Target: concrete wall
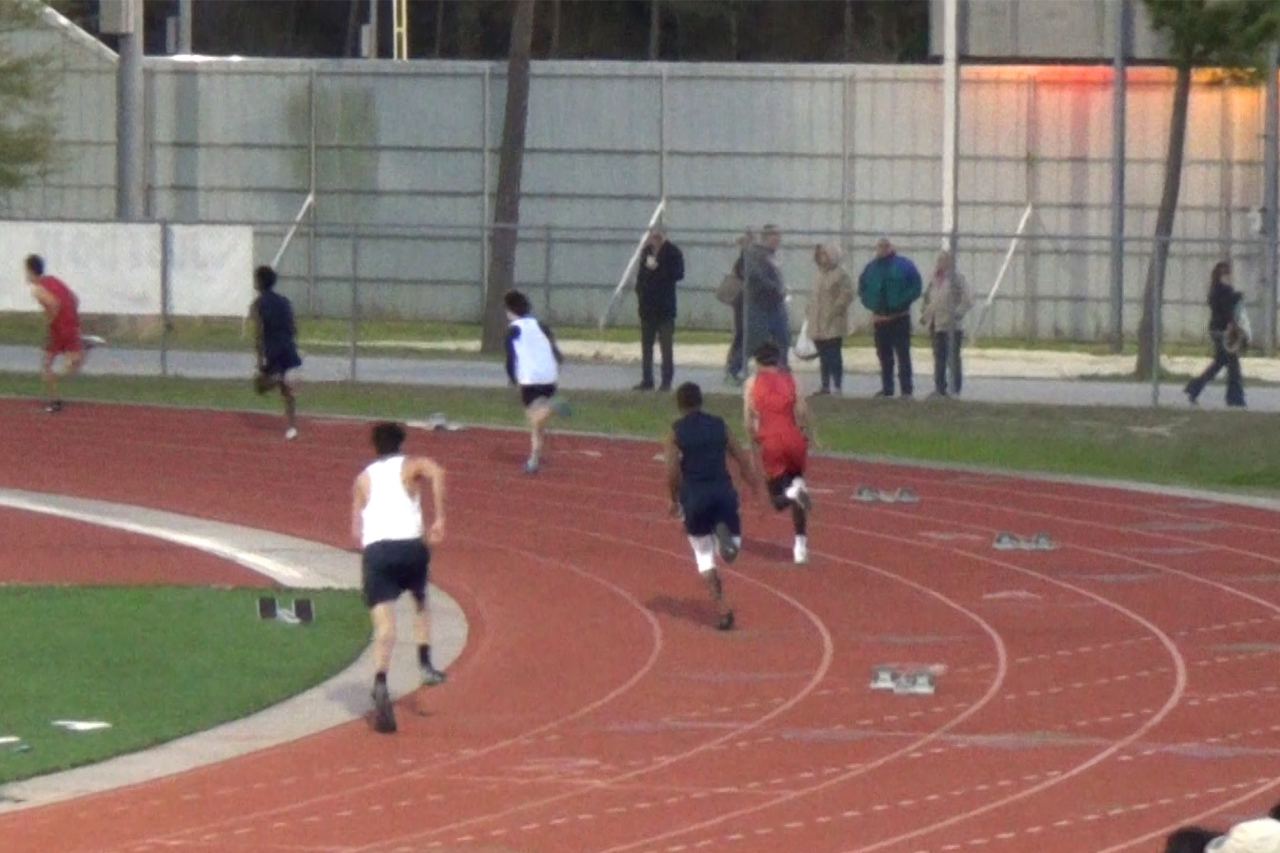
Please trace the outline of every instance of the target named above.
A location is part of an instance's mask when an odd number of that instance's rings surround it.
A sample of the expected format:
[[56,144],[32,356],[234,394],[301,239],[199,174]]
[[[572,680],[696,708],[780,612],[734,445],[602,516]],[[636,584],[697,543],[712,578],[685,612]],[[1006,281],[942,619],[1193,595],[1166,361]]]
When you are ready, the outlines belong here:
[[[941,183],[941,68],[925,66],[752,66],[537,62],[531,99],[517,276],[555,323],[592,322],[599,316],[657,200],[666,194],[672,238],[685,249],[689,275],[680,310],[684,324],[725,327],[729,317],[709,294],[734,258],[733,239],[742,228],[774,221],[788,232],[783,272],[804,300],[814,241],[840,240],[855,271],[867,260],[876,234],[888,233],[926,269],[939,243]],[[150,215],[176,221],[254,224],[257,262],[270,262],[315,179],[315,223],[305,222],[280,261],[284,288],[304,311],[341,317],[350,311],[353,279],[364,312],[422,318],[473,319],[479,315],[484,268],[483,237],[496,181],[504,95],[504,65],[455,62],[152,59],[147,62]],[[967,67],[962,92],[961,266],[977,290],[991,288],[1028,203],[1036,212],[1003,281],[986,334],[1095,340],[1109,331],[1110,72],[1104,68]],[[1200,338],[1206,320],[1203,301],[1209,268],[1225,251],[1237,258],[1237,282],[1255,290],[1261,249],[1251,234],[1247,214],[1259,204],[1261,91],[1202,86],[1193,95],[1186,168],[1168,280],[1167,336]],[[109,219],[114,207],[114,65],[98,58],[67,78],[63,91],[62,169],[46,182],[5,199],[5,215],[41,219]],[[1134,329],[1161,187],[1172,79],[1161,70],[1134,70],[1130,89],[1125,327]],[[634,300],[620,304],[617,319],[633,322]],[[363,232],[353,272],[353,231]]]

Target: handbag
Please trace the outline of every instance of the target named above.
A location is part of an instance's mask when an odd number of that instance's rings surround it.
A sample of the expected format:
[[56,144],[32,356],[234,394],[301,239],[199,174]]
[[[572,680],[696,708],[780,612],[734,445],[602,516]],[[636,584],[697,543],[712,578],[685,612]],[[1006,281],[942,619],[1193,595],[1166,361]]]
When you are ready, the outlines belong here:
[[743,288],[743,281],[737,276],[731,273],[723,277],[722,281],[715,291],[715,297],[721,304],[731,305],[742,292]]
[[807,361],[817,358],[818,354],[816,345],[810,336],[808,330],[809,324],[807,318],[802,324],[800,331],[792,348],[793,354],[799,359]]
[[1228,327],[1224,336],[1224,348],[1229,353],[1235,355],[1246,349],[1251,342],[1251,327],[1248,315],[1242,301],[1238,303],[1235,312],[1235,320]]

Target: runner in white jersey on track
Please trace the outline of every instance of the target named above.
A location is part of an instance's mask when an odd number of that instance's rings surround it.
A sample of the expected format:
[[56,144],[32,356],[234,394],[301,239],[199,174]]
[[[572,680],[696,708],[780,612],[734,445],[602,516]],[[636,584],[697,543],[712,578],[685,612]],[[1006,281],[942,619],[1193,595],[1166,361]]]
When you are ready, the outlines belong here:
[[563,363],[563,357],[549,328],[533,316],[528,298],[520,292],[513,290],[504,295],[504,303],[510,324],[506,339],[506,371],[511,384],[519,386],[531,432],[531,453],[525,467],[526,472],[535,474],[541,467],[544,425],[553,414],[568,416],[571,410],[566,401],[556,393],[560,367]]
[[[374,729],[389,734],[397,728],[387,684],[387,675],[396,638],[396,602],[405,591],[412,595],[415,607],[413,624],[423,682],[429,686],[443,683],[446,675],[433,667],[430,656],[430,624],[427,594],[431,554],[429,546],[443,542],[445,470],[430,458],[405,456],[401,450],[406,435],[403,427],[394,423],[378,423],[371,432],[377,459],[366,467],[357,478],[353,487],[352,536],[362,550],[362,584],[365,603],[370,611],[374,635],[375,680],[372,694],[375,707]],[[425,533],[420,494],[424,481],[430,483],[434,505],[433,523]]]

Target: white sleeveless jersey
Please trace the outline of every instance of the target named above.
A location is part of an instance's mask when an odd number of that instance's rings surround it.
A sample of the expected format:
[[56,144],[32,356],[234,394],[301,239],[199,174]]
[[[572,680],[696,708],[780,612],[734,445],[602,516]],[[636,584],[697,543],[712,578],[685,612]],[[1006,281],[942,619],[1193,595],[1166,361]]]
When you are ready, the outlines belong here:
[[405,456],[394,456],[379,460],[369,465],[364,472],[369,478],[367,501],[362,513],[362,545],[366,547],[377,542],[387,540],[409,540],[421,538],[424,532],[420,496],[409,494],[401,480]]
[[516,359],[516,382],[521,386],[552,384],[557,383],[559,370],[551,343],[540,327],[537,319],[533,317],[525,317],[513,321],[511,325],[520,330],[513,343]]

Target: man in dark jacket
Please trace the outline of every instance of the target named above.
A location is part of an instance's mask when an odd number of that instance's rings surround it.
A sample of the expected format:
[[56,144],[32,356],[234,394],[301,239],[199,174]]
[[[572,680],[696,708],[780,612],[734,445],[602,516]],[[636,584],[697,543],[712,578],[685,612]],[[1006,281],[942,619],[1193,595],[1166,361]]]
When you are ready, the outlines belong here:
[[640,258],[636,286],[641,332],[642,354],[642,380],[635,390],[652,390],[654,386],[653,365],[653,348],[656,340],[661,350],[661,391],[670,391],[674,375],[673,337],[677,308],[677,285],[685,276],[683,255],[680,249],[666,238],[665,230],[660,226],[651,230]]
[[916,266],[908,259],[897,254],[890,240],[881,237],[875,248],[876,257],[865,267],[859,279],[858,293],[862,305],[872,314],[877,355],[881,365],[882,389],[876,396],[890,397],[894,396],[894,370],[896,357],[899,383],[903,398],[913,397],[913,377],[910,350],[911,328],[910,307],[922,294],[922,278]]

